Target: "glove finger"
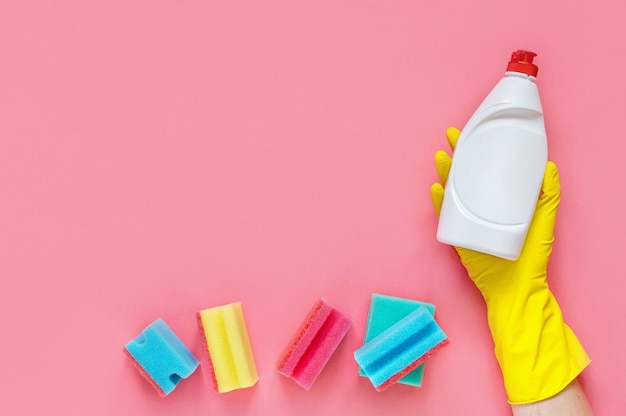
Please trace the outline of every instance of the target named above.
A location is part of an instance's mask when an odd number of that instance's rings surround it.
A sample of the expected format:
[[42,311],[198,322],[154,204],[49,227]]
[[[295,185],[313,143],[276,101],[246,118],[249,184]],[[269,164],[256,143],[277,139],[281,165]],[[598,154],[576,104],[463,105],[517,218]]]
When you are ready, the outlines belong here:
[[550,199],[557,199],[557,203],[560,198],[561,189],[560,178],[557,166],[554,162],[548,161],[546,165],[546,170],[544,174],[544,179],[542,183],[542,195],[540,196],[540,200],[543,199],[547,200]]
[[439,183],[434,183],[430,189],[431,199],[437,216],[439,216],[441,209],[442,204],[444,195],[444,190],[443,186]]
[[544,175],[542,186],[542,192],[539,198],[529,233],[529,238],[539,238],[543,241],[548,242],[552,242],[558,207],[560,200],[561,187],[559,173],[557,167],[552,161],[548,161]]
[[451,157],[443,150],[440,150],[435,153],[435,165],[438,176],[441,184],[445,185],[450,169],[452,161]]
[[456,147],[458,140],[459,137],[461,133],[460,130],[454,127],[451,127],[446,130],[446,136],[449,144],[453,152]]

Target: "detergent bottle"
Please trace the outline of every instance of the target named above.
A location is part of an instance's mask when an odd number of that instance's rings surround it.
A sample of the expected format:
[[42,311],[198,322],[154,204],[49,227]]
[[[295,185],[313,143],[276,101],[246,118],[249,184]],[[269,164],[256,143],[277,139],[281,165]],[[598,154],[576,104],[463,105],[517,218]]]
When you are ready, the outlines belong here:
[[441,242],[489,254],[513,261],[519,257],[537,204],[547,160],[547,141],[542,108],[536,82],[538,68],[533,62],[536,53],[519,50],[513,53],[504,76],[487,96],[463,128],[454,151],[452,163],[446,185],[437,232],[437,239]]

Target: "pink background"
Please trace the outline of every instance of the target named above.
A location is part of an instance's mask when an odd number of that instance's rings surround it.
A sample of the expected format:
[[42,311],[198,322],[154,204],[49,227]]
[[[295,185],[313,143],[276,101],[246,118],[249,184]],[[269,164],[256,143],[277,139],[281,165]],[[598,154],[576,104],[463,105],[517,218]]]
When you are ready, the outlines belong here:
[[[509,412],[486,321],[484,304],[450,248],[435,241],[436,220],[427,191],[435,178],[433,152],[446,146],[444,131],[450,125],[461,126],[502,74],[513,49],[526,48],[538,52],[539,80],[549,136],[550,157],[559,165],[564,189],[549,279],[566,317],[594,360],[581,379],[597,415],[625,413],[626,397],[621,387],[625,366],[623,310],[626,281],[623,270],[626,199],[623,195],[625,141],[623,135],[626,55],[623,0],[587,2],[437,1],[286,1],[139,0],[51,1],[4,0],[0,1],[0,298],[0,410],[1,414],[108,415],[278,414],[291,415],[378,415],[382,414],[493,415]],[[161,400],[122,353],[122,346],[157,316],[163,317],[200,358],[202,351],[194,311],[238,300],[243,303],[261,381],[253,388],[220,395],[212,391],[205,363],[169,397]],[[438,320],[453,342],[427,363],[423,389],[399,386],[377,394],[367,380],[357,376],[352,351],[361,344],[369,298],[373,291],[436,303]],[[311,305],[320,295],[354,318],[355,325],[309,393],[274,372],[275,360]]]

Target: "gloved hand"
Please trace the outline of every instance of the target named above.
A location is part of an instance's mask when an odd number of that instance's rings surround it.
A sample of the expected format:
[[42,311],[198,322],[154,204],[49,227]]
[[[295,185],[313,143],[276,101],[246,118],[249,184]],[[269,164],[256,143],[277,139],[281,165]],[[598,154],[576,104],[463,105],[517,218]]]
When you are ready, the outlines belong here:
[[[552,249],[556,216],[560,198],[561,187],[557,168],[553,162],[548,162],[535,213],[520,257],[514,262],[463,248],[455,247],[464,266],[486,302],[488,313],[488,322],[495,346],[495,354],[501,368],[510,404],[533,403],[560,393],[591,361],[572,330],[564,323],[560,308],[547,283],[547,267]],[[435,156],[436,169],[441,183],[432,184],[431,196],[436,212],[440,213],[445,184],[451,165],[451,159],[445,151],[438,151]],[[451,127],[446,133],[450,145],[453,151],[461,131]]]

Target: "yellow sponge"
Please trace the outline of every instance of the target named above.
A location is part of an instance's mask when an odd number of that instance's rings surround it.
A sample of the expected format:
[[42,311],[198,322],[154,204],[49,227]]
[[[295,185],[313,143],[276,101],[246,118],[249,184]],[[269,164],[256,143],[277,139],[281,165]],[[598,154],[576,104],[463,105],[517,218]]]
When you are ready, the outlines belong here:
[[237,389],[251,387],[258,381],[258,377],[242,309],[241,302],[238,302],[202,310],[196,314],[211,371],[211,375],[216,392],[227,392]]

